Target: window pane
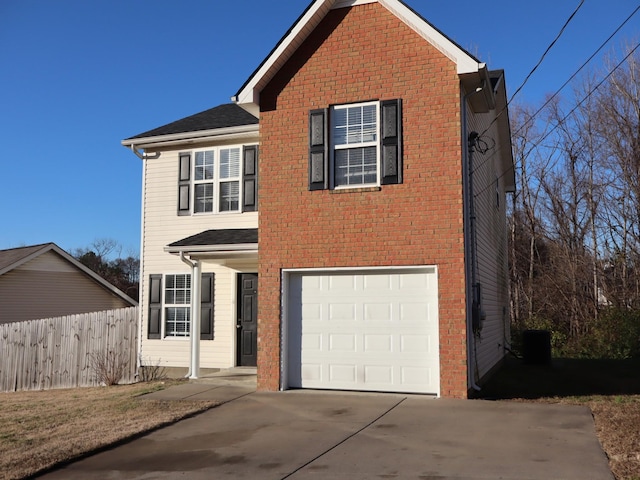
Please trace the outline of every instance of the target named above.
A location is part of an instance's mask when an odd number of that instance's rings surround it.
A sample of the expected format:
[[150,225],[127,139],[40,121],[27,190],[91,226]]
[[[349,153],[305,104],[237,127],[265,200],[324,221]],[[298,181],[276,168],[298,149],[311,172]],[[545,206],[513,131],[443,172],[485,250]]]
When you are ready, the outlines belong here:
[[189,336],[190,324],[190,310],[186,307],[167,307],[165,310],[165,315],[166,319],[165,324],[165,336],[170,337],[184,337]]
[[220,185],[220,211],[234,211],[239,210],[239,182],[221,182]]
[[377,184],[377,174],[376,147],[367,147],[365,148],[359,148],[336,150],[335,155],[335,186]]
[[225,149],[220,151],[220,179],[237,178],[240,176],[240,151],[239,147],[234,149]]
[[204,180],[213,179],[214,169],[214,151],[201,151],[195,153],[195,180]]
[[191,287],[191,277],[188,273],[178,275],[167,275],[165,285],[165,337],[189,336],[190,311]]
[[333,112],[333,137],[334,145],[356,145],[360,143],[373,142],[377,142],[377,104],[369,104],[369,105],[340,108],[336,107]]
[[334,125],[337,127],[346,127],[347,123],[347,108],[336,108],[333,113],[334,113],[333,119],[334,121]]
[[194,208],[196,213],[205,212],[213,212],[213,184],[209,183],[203,184],[195,185],[195,203]]

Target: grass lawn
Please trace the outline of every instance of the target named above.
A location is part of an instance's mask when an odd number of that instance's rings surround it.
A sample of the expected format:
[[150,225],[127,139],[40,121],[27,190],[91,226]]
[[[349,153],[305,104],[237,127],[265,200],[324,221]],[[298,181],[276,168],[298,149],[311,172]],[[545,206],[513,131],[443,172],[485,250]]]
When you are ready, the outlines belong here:
[[60,462],[69,460],[131,436],[145,432],[212,407],[215,403],[199,401],[161,402],[141,399],[140,395],[165,388],[169,383],[156,382],[122,386],[8,393],[0,393],[0,479],[16,479],[25,477]]
[[589,406],[593,414],[597,434],[603,448],[609,459],[610,467],[617,480],[640,480],[640,359],[618,361],[614,360],[553,359],[551,365],[542,366],[534,365],[525,365],[520,361],[511,358],[497,374],[482,388],[481,397],[487,399],[505,399],[546,403],[559,403]]

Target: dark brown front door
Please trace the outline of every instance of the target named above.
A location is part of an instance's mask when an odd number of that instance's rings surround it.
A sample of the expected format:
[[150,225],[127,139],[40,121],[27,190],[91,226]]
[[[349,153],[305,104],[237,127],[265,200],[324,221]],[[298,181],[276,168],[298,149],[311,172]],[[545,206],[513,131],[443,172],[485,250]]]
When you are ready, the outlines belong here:
[[258,274],[240,274],[238,277],[238,312],[237,336],[238,366],[257,366],[257,300]]

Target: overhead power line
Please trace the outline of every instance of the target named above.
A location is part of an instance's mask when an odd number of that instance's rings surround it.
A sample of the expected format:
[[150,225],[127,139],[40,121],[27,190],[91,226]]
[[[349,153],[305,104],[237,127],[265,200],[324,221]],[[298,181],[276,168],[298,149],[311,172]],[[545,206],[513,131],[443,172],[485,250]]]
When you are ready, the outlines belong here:
[[508,107],[516,96],[523,88],[534,73],[542,63],[547,55],[562,35],[569,24],[576,15],[586,0],[581,0],[576,8],[566,21],[554,39],[549,45],[538,61],[515,92],[507,102],[506,104],[485,130],[479,135],[481,136],[485,134],[507,110]]
[[[561,119],[559,120],[557,124],[546,133],[541,139],[534,143],[525,155],[526,156],[534,149],[538,147],[546,138],[562,124],[592,95],[596,92],[598,88],[604,84],[627,60],[630,57],[640,48],[640,43],[638,43],[609,73],[578,102],[574,108]],[[503,173],[474,196],[476,198],[487,190],[495,185],[497,181],[505,176],[509,172],[507,171],[503,172]],[[496,153],[492,153],[493,156]]]
[[[512,133],[512,137],[516,135],[532,122],[536,116],[540,114],[548,104],[552,102],[560,93],[591,61],[613,38],[629,21],[633,17],[640,11],[640,3],[633,11],[615,30],[596,50],[569,78],[561,87],[556,90],[552,96],[548,98],[546,102],[521,125],[516,132]],[[474,173],[485,165],[488,161],[492,159],[495,154],[494,153],[483,161],[482,163],[475,168],[472,173]],[[480,136],[481,138],[490,129],[502,112],[501,112],[483,132]]]
[[512,102],[514,98],[522,89],[526,84],[530,78],[533,74],[543,62],[546,56],[556,43],[564,32],[569,24],[573,19],[583,5],[585,0],[581,0],[580,3],[573,12],[562,27],[557,35],[551,43],[547,48],[537,63],[529,73],[526,77],[522,84],[517,88],[515,92],[507,103],[507,106]]
[[598,48],[569,78],[552,96],[548,98],[546,102],[534,113],[529,118],[513,135],[516,135],[523,129],[561,92],[591,61],[611,40],[629,21],[640,9],[640,4],[635,9],[624,21]]

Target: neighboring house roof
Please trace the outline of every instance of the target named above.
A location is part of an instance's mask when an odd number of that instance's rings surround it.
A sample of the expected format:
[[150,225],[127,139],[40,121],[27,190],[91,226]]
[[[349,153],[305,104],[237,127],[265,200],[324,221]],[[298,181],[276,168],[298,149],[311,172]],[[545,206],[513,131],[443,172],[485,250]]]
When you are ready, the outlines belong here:
[[326,16],[330,10],[363,4],[376,2],[382,5],[456,64],[458,74],[464,77],[470,75],[474,78],[466,79],[474,82],[478,80],[489,82],[486,65],[478,60],[400,0],[314,0],[303,13],[260,65],[253,73],[232,99],[235,102],[252,113],[257,114],[259,110],[260,92],[270,81]]
[[48,243],[37,245],[4,250],[0,250],[0,276],[5,274],[23,265],[48,252],[52,251],[56,253],[79,270],[88,276],[103,287],[133,306],[139,305],[136,301],[92,271],[54,243]]
[[212,253],[225,252],[248,252],[257,251],[258,245],[258,228],[252,228],[250,229],[232,229],[210,230],[205,231],[170,244],[164,250],[170,253],[203,253],[208,252]]
[[187,117],[123,140],[121,144],[128,146],[145,145],[152,141],[165,143],[176,140],[181,141],[208,136],[243,133],[249,131],[258,131],[258,118],[237,105],[231,103],[220,105]]

